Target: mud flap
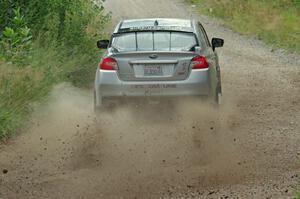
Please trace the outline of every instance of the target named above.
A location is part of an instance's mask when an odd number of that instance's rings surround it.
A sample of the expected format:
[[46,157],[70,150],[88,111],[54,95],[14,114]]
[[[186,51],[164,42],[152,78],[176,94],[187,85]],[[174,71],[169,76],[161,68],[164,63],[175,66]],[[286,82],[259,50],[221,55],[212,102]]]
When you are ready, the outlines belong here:
[[215,100],[216,104],[220,105],[221,104],[222,90],[220,81],[218,81],[215,91]]
[[101,110],[102,104],[102,98],[98,96],[97,97],[96,91],[94,88],[94,112],[99,112],[100,108]]

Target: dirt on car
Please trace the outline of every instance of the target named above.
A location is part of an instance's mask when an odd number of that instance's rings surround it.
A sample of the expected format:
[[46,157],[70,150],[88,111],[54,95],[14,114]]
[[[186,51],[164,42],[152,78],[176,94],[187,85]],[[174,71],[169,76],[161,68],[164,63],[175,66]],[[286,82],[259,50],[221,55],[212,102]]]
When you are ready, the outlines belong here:
[[180,0],[138,0],[110,0],[105,3],[106,11],[112,11],[112,25],[107,31],[113,27],[120,19],[154,17],[194,18],[200,20],[207,31],[210,38],[215,37],[225,38],[225,47],[218,50],[222,75],[223,93],[222,104],[217,110],[205,101],[195,100],[178,100],[171,103],[161,103],[154,101],[120,106],[97,116],[93,113],[93,89],[80,89],[66,83],[58,85],[52,92],[47,102],[37,105],[27,125],[14,137],[0,145],[0,198],[157,198],[290,198],[293,194],[293,186],[296,182],[300,166],[300,56],[286,53],[281,50],[274,50],[256,39],[242,36],[228,29],[219,21],[206,16],[197,15],[194,9]]

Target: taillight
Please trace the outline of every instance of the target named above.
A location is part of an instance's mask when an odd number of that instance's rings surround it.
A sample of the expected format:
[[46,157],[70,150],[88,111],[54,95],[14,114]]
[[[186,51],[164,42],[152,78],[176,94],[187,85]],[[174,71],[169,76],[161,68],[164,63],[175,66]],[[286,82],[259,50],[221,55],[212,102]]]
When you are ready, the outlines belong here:
[[117,63],[117,62],[114,58],[110,57],[105,57],[102,61],[99,66],[100,66],[100,69],[105,70],[116,70],[118,66]]
[[191,61],[191,65],[192,69],[201,69],[208,68],[209,66],[207,62],[205,57],[198,55],[194,57]]

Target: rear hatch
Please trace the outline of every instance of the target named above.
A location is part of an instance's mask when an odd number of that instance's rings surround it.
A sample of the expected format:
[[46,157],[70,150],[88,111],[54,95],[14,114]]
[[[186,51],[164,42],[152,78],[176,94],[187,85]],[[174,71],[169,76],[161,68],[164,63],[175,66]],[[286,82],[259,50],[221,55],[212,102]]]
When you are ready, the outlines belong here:
[[136,52],[129,52],[127,53],[119,53],[112,56],[117,60],[118,66],[118,74],[120,79],[125,81],[142,80],[140,81],[166,80],[183,80],[187,78],[189,74],[190,70],[189,66],[190,66],[191,61],[195,54],[191,52]]

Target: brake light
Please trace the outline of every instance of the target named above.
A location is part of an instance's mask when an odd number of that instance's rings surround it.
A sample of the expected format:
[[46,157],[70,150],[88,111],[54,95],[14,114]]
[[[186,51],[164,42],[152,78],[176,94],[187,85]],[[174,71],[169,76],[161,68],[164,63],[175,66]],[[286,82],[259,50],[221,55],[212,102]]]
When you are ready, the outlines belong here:
[[118,66],[117,62],[114,58],[110,57],[105,57],[102,61],[99,66],[100,66],[100,69],[105,70],[116,70]]
[[208,68],[209,66],[207,62],[205,57],[198,55],[194,57],[191,61],[191,65],[192,69],[201,69]]

